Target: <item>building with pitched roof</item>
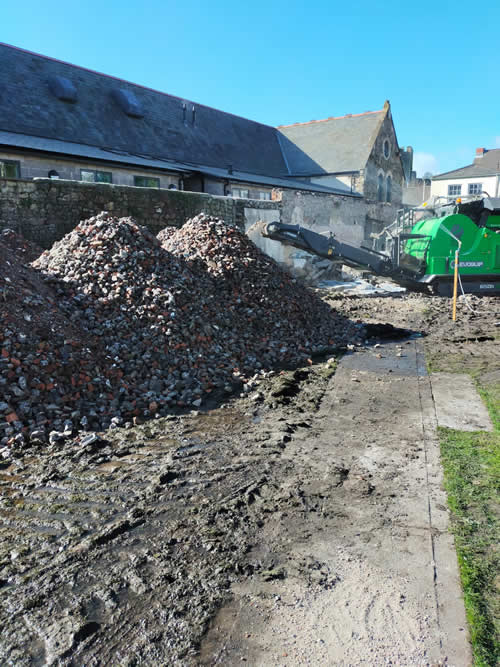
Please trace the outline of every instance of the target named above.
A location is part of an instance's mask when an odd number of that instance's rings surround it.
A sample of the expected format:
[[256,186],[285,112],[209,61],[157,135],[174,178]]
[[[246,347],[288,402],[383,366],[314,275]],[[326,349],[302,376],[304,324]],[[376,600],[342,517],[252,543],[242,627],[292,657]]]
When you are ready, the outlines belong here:
[[493,149],[477,148],[473,163],[464,167],[437,175],[432,178],[431,197],[448,197],[452,198],[461,196],[478,195],[484,192],[491,197],[500,197],[500,149]]
[[288,166],[295,177],[306,178],[309,182],[322,185],[333,185],[341,181],[354,192],[358,192],[370,201],[400,205],[402,200],[402,190],[405,179],[403,164],[394,126],[389,102],[386,101],[382,110],[329,118],[322,120],[279,127],[284,154]]
[[[53,178],[144,187],[179,189],[216,195],[265,200],[281,196],[279,192],[342,196],[344,201],[361,199],[370,206],[357,210],[355,224],[392,221],[401,204],[404,173],[389,103],[382,110],[275,128],[197,103],[9,45],[0,43],[0,177],[13,179]],[[324,205],[325,221],[335,222],[339,217],[329,213]],[[350,225],[353,218],[346,214],[345,222]]]

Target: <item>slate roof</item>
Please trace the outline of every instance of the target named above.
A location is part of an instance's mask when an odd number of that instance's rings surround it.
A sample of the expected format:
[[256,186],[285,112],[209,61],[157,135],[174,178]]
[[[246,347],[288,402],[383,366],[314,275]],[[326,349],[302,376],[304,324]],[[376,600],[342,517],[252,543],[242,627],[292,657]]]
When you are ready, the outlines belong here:
[[485,151],[482,157],[475,157],[474,164],[483,168],[489,169],[492,173],[496,173],[500,172],[500,148],[496,149],[490,149]]
[[358,171],[365,167],[380,126],[385,117],[386,109],[367,113],[330,118],[278,127],[281,136],[280,140],[291,174],[302,174],[341,173]]
[[[310,191],[358,196],[340,182],[337,188],[297,180],[301,170],[294,169],[295,179],[288,162],[306,161],[311,174],[323,173],[322,167],[296,147],[292,151],[290,142],[281,130],[203,105],[9,45],[0,43],[0,145],[15,148],[145,167],[183,172],[197,171],[223,179]],[[350,135],[341,141],[345,150],[356,133],[354,126]],[[359,121],[364,128],[374,121]],[[361,140],[358,136],[352,145],[358,146]]]
[[[96,147],[105,150],[113,149],[144,157],[184,163],[209,165],[218,167],[231,165],[236,169],[255,174],[284,175],[288,173],[275,128],[249,120],[196,103],[4,44],[0,44],[0,130]],[[69,82],[74,88],[73,94],[69,85],[67,96],[77,101],[65,101],[56,96],[58,89],[64,96],[64,86]]]
[[432,180],[446,180],[464,178],[478,178],[497,175],[500,171],[500,149],[493,149],[485,152],[483,156],[474,160],[473,164],[454,170],[433,176]]

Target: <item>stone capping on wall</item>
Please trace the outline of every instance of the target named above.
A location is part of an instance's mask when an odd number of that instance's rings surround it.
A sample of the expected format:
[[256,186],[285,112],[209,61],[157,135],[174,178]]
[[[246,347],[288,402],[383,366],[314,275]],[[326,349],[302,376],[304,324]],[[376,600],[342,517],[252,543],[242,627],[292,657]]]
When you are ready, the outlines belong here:
[[140,224],[145,225],[155,234],[166,226],[180,227],[187,220],[202,212],[219,217],[244,229],[244,208],[281,210],[281,201],[240,199],[204,193],[123,185],[85,182],[45,178],[30,179],[0,179],[0,228],[10,227],[46,249],[72,230],[79,222],[105,210],[120,217],[131,216]]

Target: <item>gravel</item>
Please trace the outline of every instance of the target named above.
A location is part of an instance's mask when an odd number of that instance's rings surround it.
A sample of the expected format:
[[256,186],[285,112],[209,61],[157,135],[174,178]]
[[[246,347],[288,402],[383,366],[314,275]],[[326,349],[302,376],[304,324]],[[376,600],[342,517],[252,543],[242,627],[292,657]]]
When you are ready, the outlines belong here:
[[239,229],[203,214],[186,222],[180,230],[166,229],[156,237],[129,218],[116,218],[104,212],[83,222],[29,266],[22,263],[26,256],[13,248],[21,243],[10,236],[9,246],[0,240],[0,261],[2,265],[0,323],[0,414],[0,445],[11,445],[19,432],[38,441],[71,438],[78,433],[115,427],[130,421],[164,415],[180,409],[198,408],[209,398],[243,388],[252,377],[274,368],[304,364],[310,356],[363,340],[363,327],[342,317],[260,251]]

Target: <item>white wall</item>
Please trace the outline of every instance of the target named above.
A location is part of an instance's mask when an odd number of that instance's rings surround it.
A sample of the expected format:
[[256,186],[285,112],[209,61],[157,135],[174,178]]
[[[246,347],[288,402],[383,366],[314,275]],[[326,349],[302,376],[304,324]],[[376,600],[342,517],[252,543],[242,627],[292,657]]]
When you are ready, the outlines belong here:
[[471,183],[479,183],[482,185],[482,189],[488,193],[491,197],[500,196],[499,185],[499,176],[489,176],[480,178],[476,177],[472,178],[452,178],[448,180],[433,180],[431,188],[431,196],[435,196],[448,197],[448,185],[462,185],[461,196],[468,196],[468,185]]

